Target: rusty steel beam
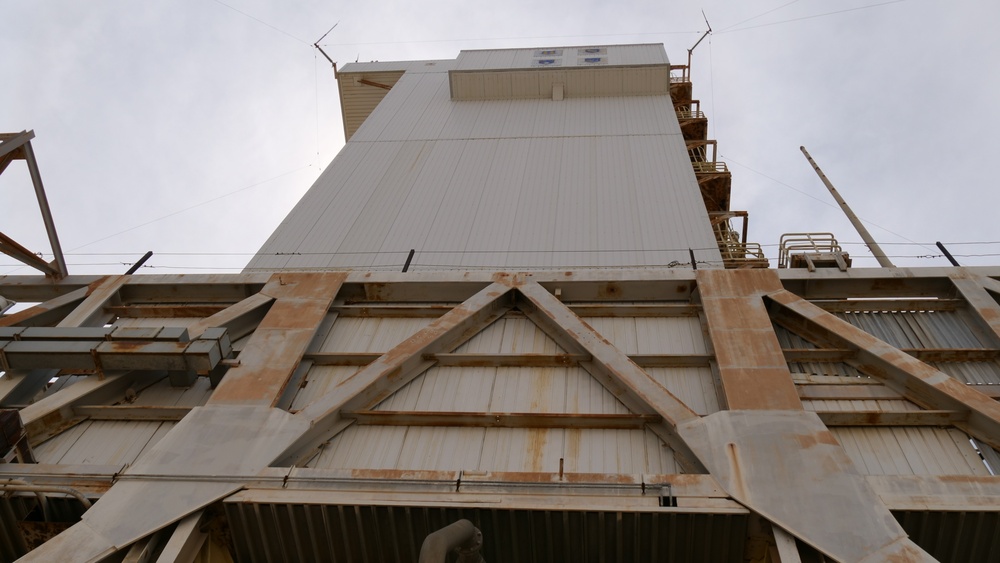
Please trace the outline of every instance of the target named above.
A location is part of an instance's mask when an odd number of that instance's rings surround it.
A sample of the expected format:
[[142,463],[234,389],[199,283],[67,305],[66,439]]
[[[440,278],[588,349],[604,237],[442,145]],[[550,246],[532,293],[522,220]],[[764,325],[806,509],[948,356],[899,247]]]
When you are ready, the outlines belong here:
[[796,391],[781,347],[775,334],[762,297],[766,294],[782,288],[780,280],[773,270],[698,270],[698,295],[702,305],[711,343],[714,349],[721,386],[727,408],[734,410],[801,410],[802,406]]
[[[929,362],[970,362],[991,361],[1000,358],[1000,349],[988,348],[900,348],[900,350],[922,361]],[[816,348],[814,349],[782,349],[786,360],[792,363],[799,362],[844,362],[855,359],[856,351],[849,349]]]
[[615,429],[642,429],[648,424],[656,424],[663,420],[657,415],[612,414],[544,413],[488,413],[466,412],[430,412],[365,410],[344,413],[343,417],[353,419],[364,425],[411,426],[452,426],[475,427],[530,428]]
[[46,301],[34,306],[13,314],[0,317],[0,327],[23,326],[45,326],[57,324],[82,301],[86,298],[90,291],[90,287],[82,287]]
[[512,288],[499,282],[487,286],[448,313],[434,321],[359,371],[333,391],[313,401],[295,415],[298,420],[308,421],[310,429],[301,436],[276,459],[275,464],[288,466],[292,465],[351,422],[343,419],[342,412],[370,408],[393,393],[432,365],[435,361],[425,359],[424,355],[450,352],[497,320],[513,306]]
[[24,264],[42,272],[48,276],[60,277],[61,273],[57,266],[50,264],[8,236],[0,232],[0,252],[15,259]]
[[967,420],[967,412],[934,410],[923,410],[921,411],[816,411],[816,413],[826,426],[858,426],[869,427],[892,426],[949,426]]
[[61,321],[56,326],[67,327],[104,326],[113,316],[104,309],[107,304],[117,304],[118,292],[130,279],[126,276],[107,276],[97,283],[92,285],[88,296]]
[[279,273],[274,275],[261,292],[262,298],[248,298],[237,305],[234,318],[240,318],[267,304],[271,297],[275,300],[240,355],[239,364],[228,371],[207,403],[213,405],[261,405],[272,407],[277,403],[317,330],[329,311],[330,306],[346,277],[345,273]]
[[196,322],[188,327],[189,332],[194,338],[208,328],[219,327],[226,328],[233,342],[252,332],[258,327],[274,301],[274,297],[260,293],[256,293],[235,304],[214,313]]
[[955,423],[961,429],[994,447],[1000,447],[1000,404],[983,394],[824,310],[785,290],[780,290],[768,295],[774,321],[818,345],[857,350],[857,361],[851,363],[861,371],[881,381],[908,399],[927,409],[936,410],[968,412],[967,421]]

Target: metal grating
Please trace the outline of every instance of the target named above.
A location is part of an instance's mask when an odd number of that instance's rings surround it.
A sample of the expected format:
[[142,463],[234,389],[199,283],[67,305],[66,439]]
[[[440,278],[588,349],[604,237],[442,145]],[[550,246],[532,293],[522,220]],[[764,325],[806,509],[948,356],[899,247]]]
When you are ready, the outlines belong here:
[[239,563],[255,563],[296,561],[381,562],[417,561],[421,542],[430,533],[463,517],[472,521],[484,534],[483,556],[488,561],[547,562],[704,562],[742,562],[748,515],[660,512],[548,511],[502,510],[480,508],[269,504],[227,502],[225,506]]

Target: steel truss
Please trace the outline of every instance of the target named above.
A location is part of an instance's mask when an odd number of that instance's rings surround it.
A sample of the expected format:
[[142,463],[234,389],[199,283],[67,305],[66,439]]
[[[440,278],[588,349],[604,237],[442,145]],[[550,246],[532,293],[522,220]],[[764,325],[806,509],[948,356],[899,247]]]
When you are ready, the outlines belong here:
[[[548,559],[555,548],[568,560],[599,551],[611,560],[797,560],[801,551],[844,561],[927,560],[996,555],[1000,550],[1000,478],[989,475],[866,475],[830,429],[950,427],[969,435],[987,461],[1000,462],[1000,407],[996,387],[960,381],[935,367],[941,361],[991,366],[1000,378],[1000,267],[828,271],[758,270],[406,273],[283,272],[233,275],[1,277],[0,294],[36,306],[0,318],[0,406],[19,411],[26,442],[0,471],[11,480],[3,523],[4,557],[43,561],[89,560],[154,553],[181,561],[209,551],[247,561],[346,558],[377,561],[413,558],[413,544],[457,515],[480,520],[488,560]],[[476,428],[648,429],[670,449],[681,472],[674,474],[587,473],[562,470],[564,461],[543,471],[503,471],[319,468],[310,465],[344,430],[357,425]],[[502,411],[465,407],[433,412],[377,407],[434,366],[538,368],[578,365],[625,406],[628,413]],[[89,421],[133,422],[170,421],[176,424],[131,463],[117,465],[32,463],[30,450]],[[697,318],[703,328],[707,353],[636,353],[586,322],[591,317]],[[899,347],[844,319],[852,314],[889,315],[905,313],[953,314],[981,345]],[[384,352],[326,352],[320,345],[342,318],[426,318],[430,322]],[[30,487],[68,486],[97,502],[63,532],[50,528],[33,551],[22,533],[35,498],[12,480]],[[561,348],[557,353],[467,353],[459,348],[501,318],[524,317]],[[679,390],[649,375],[651,367],[709,368],[720,409],[707,414],[685,403]],[[213,390],[198,404],[131,404],[129,397],[163,379],[178,391],[208,379]],[[353,374],[304,403],[295,400],[313,368],[354,365]],[[953,542],[920,532],[913,517],[952,514]],[[678,539],[653,549],[653,535],[685,526],[707,530],[702,541]],[[564,538],[572,516],[585,529],[612,530],[604,538]],[[803,363],[836,364],[851,372],[841,376],[789,369]],[[880,409],[880,401],[911,404],[906,410]],[[955,517],[979,522],[976,534],[964,529]],[[549,532],[526,533],[523,528],[541,525]]]

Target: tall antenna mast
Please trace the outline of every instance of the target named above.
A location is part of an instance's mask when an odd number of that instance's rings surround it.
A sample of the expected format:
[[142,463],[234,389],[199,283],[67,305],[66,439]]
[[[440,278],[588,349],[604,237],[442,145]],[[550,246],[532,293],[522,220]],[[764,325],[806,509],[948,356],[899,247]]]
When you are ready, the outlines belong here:
[[872,236],[829,180],[805,148],[804,146],[800,146],[800,149],[806,158],[854,226],[879,263],[883,267],[890,268],[895,267],[876,242]]
[[712,33],[712,29],[707,19],[707,16],[702,9],[703,17],[705,21],[706,25],[708,29],[691,48],[687,50],[688,52],[688,59],[687,61],[688,71],[690,74],[690,70],[692,61],[692,55],[695,48],[708,36]]
[[331,59],[320,46],[319,43],[321,41],[331,32],[339,25],[339,21],[338,21],[312,45],[318,49],[323,56],[332,64],[334,71],[336,76],[337,70],[337,66],[336,62]]

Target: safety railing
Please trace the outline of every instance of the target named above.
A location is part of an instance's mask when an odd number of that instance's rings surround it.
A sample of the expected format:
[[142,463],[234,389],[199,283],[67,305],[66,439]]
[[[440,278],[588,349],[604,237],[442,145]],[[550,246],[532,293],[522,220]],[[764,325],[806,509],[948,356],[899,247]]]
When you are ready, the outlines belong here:
[[819,232],[815,233],[787,233],[782,235],[779,242],[779,251],[778,268],[788,268],[793,254],[842,254],[842,249],[833,234],[828,232]]
[[693,161],[691,164],[696,174],[717,173],[729,173],[728,168],[725,162],[719,161],[712,162],[704,161]]

